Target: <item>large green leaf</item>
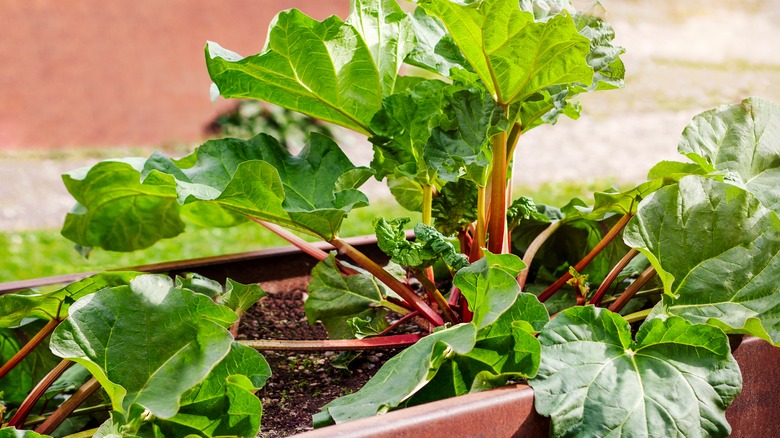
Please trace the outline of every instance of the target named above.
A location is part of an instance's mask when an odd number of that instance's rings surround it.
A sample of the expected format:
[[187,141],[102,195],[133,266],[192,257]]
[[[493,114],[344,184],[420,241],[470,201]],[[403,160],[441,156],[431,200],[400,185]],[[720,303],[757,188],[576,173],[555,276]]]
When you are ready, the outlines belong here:
[[130,285],[105,289],[82,298],[72,305],[70,315],[52,334],[51,350],[60,357],[70,359],[85,366],[97,379],[110,397],[115,410],[125,412],[134,404],[139,404],[156,416],[164,418],[171,417],[178,411],[180,399],[183,393],[203,380],[215,365],[227,355],[233,338],[226,329],[237,319],[235,313],[226,307],[215,304],[208,296],[175,288],[170,278],[145,274],[132,280]]
[[228,354],[209,374],[205,380],[183,394],[180,408],[177,414],[167,419],[156,418],[152,421],[162,432],[164,436],[187,436],[191,434],[208,437],[223,436],[255,436],[259,430],[262,411],[262,404],[254,392],[260,389],[271,374],[271,369],[263,357],[255,350],[234,342]]
[[320,23],[297,10],[284,11],[277,16],[269,31],[267,45],[263,53],[244,58],[211,42],[206,46],[206,60],[210,75],[223,97],[252,98],[270,102],[320,119],[332,122],[369,135],[371,118],[381,107],[382,98],[393,91],[401,62],[411,50],[414,39],[410,20],[394,0],[369,1],[352,0],[352,13],[345,23],[333,15]]
[[[128,251],[147,247],[160,239],[173,236],[183,231],[182,213],[206,205],[211,211],[221,210],[224,216],[245,215],[276,223],[330,240],[337,234],[343,220],[352,208],[367,205],[367,197],[355,189],[371,175],[367,169],[355,167],[332,140],[314,133],[309,142],[297,156],[292,155],[271,137],[262,134],[250,140],[226,139],[208,141],[192,154],[180,160],[173,160],[155,152],[145,163],[134,166],[118,162],[99,163],[88,171],[66,175],[69,190],[80,203],[67,218],[62,234],[83,246]],[[235,221],[210,223],[214,226],[234,225]],[[167,227],[168,223],[177,223],[177,227]],[[120,173],[121,178],[108,177]]]
[[757,98],[749,98],[739,104],[722,106],[696,116],[685,129],[678,147],[679,151],[701,166],[730,174],[729,180],[734,180],[743,185],[767,207],[780,214],[780,106],[769,101]]
[[463,324],[438,331],[424,338],[391,359],[359,391],[335,400],[323,407],[321,412],[314,416],[315,428],[334,423],[340,423],[381,414],[400,405],[419,390],[432,379],[447,357],[453,353],[466,353],[472,349],[475,343],[476,331],[472,324]]
[[528,382],[534,389],[536,411],[552,418],[552,437],[633,436],[726,436],[730,431],[724,411],[741,390],[741,375],[737,364],[731,354],[727,337],[719,329],[706,325],[694,325],[680,318],[658,319],[645,322],[632,342],[630,326],[622,317],[606,310],[588,306],[569,309],[556,316],[539,335],[542,346],[542,361],[537,376]]
[[440,19],[468,61],[499,103],[506,105],[521,101],[548,87],[576,83],[591,85],[593,78],[593,70],[586,60],[590,50],[590,41],[579,33],[572,17],[565,11],[543,22],[536,22],[533,13],[520,10],[517,0],[485,0],[464,4],[453,2],[449,0],[422,0],[418,3],[429,14]]
[[72,302],[82,297],[106,288],[114,287],[128,284],[134,278],[141,274],[136,272],[107,272],[88,277],[70,284],[58,290],[43,293],[35,290],[27,290],[16,293],[0,295],[0,327],[5,328],[19,326],[25,318],[39,318],[48,320],[56,318],[63,319],[67,316],[69,307]]
[[468,303],[469,309],[475,314],[472,322],[479,331],[496,321],[501,315],[515,303],[520,292],[520,288],[515,278],[525,265],[517,256],[510,254],[493,254],[486,252],[485,256],[469,266],[459,270],[453,280],[453,285],[459,288]]
[[707,322],[716,324],[731,332],[752,334],[776,344],[780,343],[780,224],[778,216],[764,206],[748,192],[736,186],[697,176],[689,176],[680,180],[679,184],[663,188],[642,203],[636,217],[627,226],[624,236],[625,242],[645,254],[662,279],[666,295],[654,314],[678,315],[695,322]]
[[84,247],[98,247],[119,251],[128,251],[148,247],[160,239],[173,237],[184,231],[184,224],[179,216],[181,208],[176,199],[175,187],[141,184],[140,173],[143,168],[143,159],[133,159],[120,161],[107,161],[99,163],[91,168],[68,173],[63,176],[64,183],[70,193],[78,202],[67,215],[61,233],[67,238]]
[[309,297],[304,304],[305,313],[310,324],[320,321],[326,328],[330,337],[337,339],[346,339],[355,337],[347,321],[356,317],[364,319],[369,318],[376,320],[382,319],[384,314],[382,310],[378,308],[385,301],[385,297],[383,288],[376,278],[368,274],[360,273],[355,275],[345,276],[341,273],[335,263],[335,254],[330,254],[328,258],[316,265],[312,271],[312,279],[308,287]]

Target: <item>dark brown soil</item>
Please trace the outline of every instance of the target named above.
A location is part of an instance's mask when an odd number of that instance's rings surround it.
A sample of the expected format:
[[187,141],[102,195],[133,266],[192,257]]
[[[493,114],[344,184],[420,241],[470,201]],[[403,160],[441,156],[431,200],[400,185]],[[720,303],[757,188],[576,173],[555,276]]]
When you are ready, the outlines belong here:
[[[348,370],[335,368],[332,364],[340,354],[336,352],[312,353],[261,351],[271,367],[273,375],[258,395],[262,401],[264,409],[260,437],[269,438],[284,437],[312,429],[312,414],[319,412],[322,406],[338,397],[358,390],[394,352],[386,351],[367,351],[350,363]],[[244,315],[239,331],[238,339],[327,339],[326,332],[321,325],[311,326],[307,323],[303,310],[304,289],[296,288],[286,292],[271,292]]]

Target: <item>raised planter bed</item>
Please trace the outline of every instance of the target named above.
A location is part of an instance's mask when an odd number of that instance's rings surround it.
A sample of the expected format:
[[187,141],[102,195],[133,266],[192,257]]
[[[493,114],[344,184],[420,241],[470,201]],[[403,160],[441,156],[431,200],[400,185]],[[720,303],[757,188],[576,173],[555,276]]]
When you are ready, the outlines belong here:
[[[525,437],[548,436],[549,420],[533,410],[533,390],[526,385],[518,384],[483,392],[448,399],[388,413],[384,415],[320,429],[298,435],[306,438],[329,437],[404,437],[423,436],[427,438],[486,437]],[[732,349],[743,376],[743,390],[725,413],[733,429],[732,437],[774,436],[780,422],[780,351],[759,338],[732,336]],[[149,272],[167,272],[173,275],[185,272],[196,272],[221,281],[228,277],[244,282],[257,282],[270,290],[280,290],[288,283],[299,283],[305,280],[315,261],[292,246],[232,255],[188,260],[131,268]],[[0,293],[74,280],[88,274],[68,275],[0,284]],[[350,243],[366,253],[381,256],[372,237],[350,238]]]

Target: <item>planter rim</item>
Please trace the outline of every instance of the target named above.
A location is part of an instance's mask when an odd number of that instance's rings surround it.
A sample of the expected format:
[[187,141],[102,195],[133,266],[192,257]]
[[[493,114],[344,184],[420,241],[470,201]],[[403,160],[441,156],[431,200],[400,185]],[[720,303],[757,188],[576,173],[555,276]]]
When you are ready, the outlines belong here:
[[[284,246],[225,255],[196,258],[122,268],[112,269],[108,271],[136,271],[152,273],[160,273],[172,271],[195,270],[208,266],[234,263],[301,254],[300,250],[293,245]],[[105,271],[88,271],[88,272],[68,274],[7,282],[0,283],[0,295],[37,287],[60,284],[71,283]],[[346,238],[342,239],[353,246],[372,245],[376,243],[376,238],[373,234]],[[332,245],[321,241],[312,244],[323,251],[330,251],[335,249]]]

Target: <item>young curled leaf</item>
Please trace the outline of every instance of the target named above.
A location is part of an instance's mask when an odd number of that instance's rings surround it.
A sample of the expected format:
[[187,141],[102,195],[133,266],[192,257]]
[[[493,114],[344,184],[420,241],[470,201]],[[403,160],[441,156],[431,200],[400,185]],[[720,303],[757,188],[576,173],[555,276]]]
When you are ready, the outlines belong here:
[[411,219],[403,218],[387,221],[382,218],[377,218],[374,222],[378,245],[383,252],[390,256],[392,261],[401,265],[415,269],[423,269],[431,265],[441,258],[450,268],[456,271],[468,265],[468,261],[465,256],[457,252],[451,243],[440,233],[432,227],[419,223],[415,227],[416,240],[412,241],[406,239],[404,227]]

